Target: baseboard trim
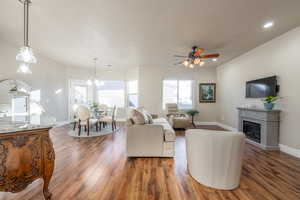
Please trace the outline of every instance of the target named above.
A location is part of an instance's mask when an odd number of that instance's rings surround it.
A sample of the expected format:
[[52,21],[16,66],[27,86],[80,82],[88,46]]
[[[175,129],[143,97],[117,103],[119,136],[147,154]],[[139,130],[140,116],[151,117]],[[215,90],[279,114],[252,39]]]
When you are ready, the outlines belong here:
[[217,122],[202,122],[196,121],[198,122],[194,122],[196,126],[197,125],[217,125]]
[[238,129],[225,124],[218,122],[216,122],[216,125],[221,127],[230,131],[238,131]]
[[282,144],[279,144],[280,150],[281,151],[288,154],[298,158],[300,158],[300,150],[298,149],[293,148]]
[[194,123],[197,125],[214,125],[219,126],[225,129],[232,131],[237,131],[237,129],[233,127],[229,126],[228,125],[217,122],[200,122],[198,121]]

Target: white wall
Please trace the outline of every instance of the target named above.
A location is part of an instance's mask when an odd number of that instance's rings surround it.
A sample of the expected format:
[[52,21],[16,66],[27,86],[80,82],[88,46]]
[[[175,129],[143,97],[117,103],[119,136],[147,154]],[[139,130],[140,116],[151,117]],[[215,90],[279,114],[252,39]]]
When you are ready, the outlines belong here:
[[[54,117],[59,121],[67,120],[67,100],[68,94],[66,76],[66,72],[65,67],[59,64],[52,60],[40,55],[35,51],[38,63],[31,67],[33,73],[27,75],[16,73],[18,68],[18,64],[15,58],[18,51],[19,47],[0,40],[0,80],[9,78],[12,79],[16,79],[24,81],[31,86],[33,90],[41,90],[41,103],[48,114]],[[55,94],[55,90],[62,89],[62,92],[58,94]]]
[[156,113],[160,115],[164,115],[165,113],[162,108],[162,81],[165,79],[177,79],[194,80],[195,83],[194,88],[194,96],[195,108],[200,111],[200,115],[196,119],[197,121],[208,122],[215,122],[217,115],[217,107],[216,103],[199,103],[199,83],[211,83],[216,82],[216,72],[215,68],[204,67],[196,69],[188,69],[181,66],[169,68],[162,66],[160,67],[156,66],[154,67],[149,66],[145,67],[139,67],[139,100],[140,106],[143,106],[152,113]]
[[284,98],[278,103],[277,108],[282,110],[281,116],[280,137],[280,143],[293,148],[300,149],[300,137],[299,130],[300,108],[299,104],[300,102],[300,45],[300,27],[299,27],[259,47],[254,49],[247,53],[227,63],[222,65],[217,68],[217,73],[219,90],[217,90],[219,105],[218,121],[224,123],[233,127],[237,127],[238,121],[238,115],[236,107],[245,105],[246,104],[254,104],[262,107],[262,103],[259,99],[253,100],[245,99],[245,83],[246,81],[268,76],[277,75],[279,79],[280,89],[279,95]]

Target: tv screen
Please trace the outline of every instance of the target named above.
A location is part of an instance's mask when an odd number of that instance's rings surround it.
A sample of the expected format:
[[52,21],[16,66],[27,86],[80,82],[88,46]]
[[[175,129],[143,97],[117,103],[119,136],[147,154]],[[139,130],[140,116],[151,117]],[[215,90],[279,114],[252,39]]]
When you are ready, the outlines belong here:
[[271,76],[273,77],[268,77],[266,78],[249,81],[246,84],[246,98],[263,98],[269,96],[277,96],[277,77],[275,76]]

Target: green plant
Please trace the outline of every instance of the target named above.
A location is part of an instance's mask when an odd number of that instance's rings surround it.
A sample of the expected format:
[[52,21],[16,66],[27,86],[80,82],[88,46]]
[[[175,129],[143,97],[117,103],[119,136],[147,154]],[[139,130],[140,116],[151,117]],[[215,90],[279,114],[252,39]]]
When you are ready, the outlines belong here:
[[280,100],[280,97],[268,96],[263,99],[262,100],[263,102],[268,103],[272,103],[278,100],[279,98]]
[[186,113],[191,116],[195,116],[195,115],[199,114],[199,111],[194,109],[190,109],[192,110],[188,110]]
[[196,126],[194,122],[194,116],[200,113],[198,112],[200,111],[193,109],[189,110],[186,112],[186,113],[192,117],[192,124],[195,128]]
[[92,103],[90,107],[90,109],[94,111],[98,111],[99,109],[99,104],[97,103]]

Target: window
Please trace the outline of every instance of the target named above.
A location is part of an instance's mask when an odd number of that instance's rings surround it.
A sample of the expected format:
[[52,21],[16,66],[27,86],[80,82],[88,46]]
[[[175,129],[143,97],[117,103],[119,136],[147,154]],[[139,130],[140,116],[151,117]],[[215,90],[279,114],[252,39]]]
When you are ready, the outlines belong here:
[[190,80],[164,80],[163,83],[163,108],[165,108],[165,104],[168,103],[177,103],[179,108],[182,109],[191,109],[193,106],[193,101],[192,88],[193,82]]
[[128,81],[127,85],[127,89],[128,97],[127,96],[128,107],[138,107],[138,81],[136,80],[132,80],[134,81]]
[[124,107],[125,105],[125,86],[124,81],[101,81],[99,86],[97,88],[98,98],[99,104],[104,104],[108,106],[109,107],[117,106],[118,107]]
[[78,85],[74,87],[74,103],[77,104],[85,104],[87,103],[88,95],[87,97],[88,90],[87,86],[78,86]]

